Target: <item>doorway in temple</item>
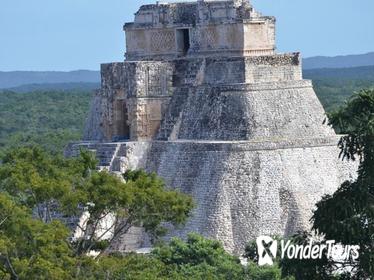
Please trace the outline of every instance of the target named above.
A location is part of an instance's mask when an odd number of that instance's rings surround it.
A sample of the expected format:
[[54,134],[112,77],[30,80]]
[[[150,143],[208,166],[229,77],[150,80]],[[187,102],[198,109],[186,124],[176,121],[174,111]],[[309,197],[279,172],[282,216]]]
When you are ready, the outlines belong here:
[[113,141],[121,141],[130,139],[130,128],[128,122],[128,111],[127,107],[126,100],[122,99],[118,99],[115,103],[114,114],[114,126]]

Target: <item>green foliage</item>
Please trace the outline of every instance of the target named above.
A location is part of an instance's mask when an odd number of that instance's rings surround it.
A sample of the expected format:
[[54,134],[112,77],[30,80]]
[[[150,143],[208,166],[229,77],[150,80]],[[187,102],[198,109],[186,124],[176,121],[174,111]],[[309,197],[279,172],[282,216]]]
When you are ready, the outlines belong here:
[[327,112],[331,112],[343,105],[346,100],[351,97],[354,93],[366,88],[370,88],[374,87],[374,69],[373,65],[368,67],[343,68],[339,69],[320,69],[304,70],[303,72],[304,78],[313,80],[314,88],[319,99]]
[[[287,257],[280,260],[279,261],[283,276],[293,277],[297,280],[312,280],[316,279],[325,280],[332,280],[339,279],[334,273],[336,269],[327,258],[326,254],[323,254],[321,259],[317,258],[318,259],[288,259]],[[305,232],[301,232],[296,234],[287,240],[291,242],[291,244],[298,245],[302,245],[307,246],[312,239],[313,241],[313,245],[320,245],[325,244],[325,240],[318,240],[309,233]]]
[[171,241],[170,244],[164,244],[154,249],[150,255],[139,255],[131,254],[123,256],[104,256],[98,262],[86,259],[81,268],[81,275],[87,277],[83,279],[147,279],[184,280],[198,280],[205,279],[214,280],[233,279],[238,280],[242,279],[255,280],[293,280],[293,278],[282,278],[280,267],[259,267],[251,262],[247,268],[242,266],[238,258],[230,255],[223,248],[221,243],[217,241],[207,239],[197,234],[190,234],[186,242],[176,238]]
[[200,279],[204,278],[213,279],[244,279],[244,271],[238,258],[232,256],[225,252],[221,243],[217,241],[206,239],[196,234],[190,234],[186,243],[176,238],[171,241],[169,245],[158,247],[152,253],[152,255],[167,265],[175,265],[179,273],[190,279]]
[[162,226],[161,222],[164,221],[171,223],[175,226],[182,224],[184,224],[189,216],[189,213],[194,206],[192,198],[177,191],[169,190],[165,192],[165,182],[154,173],[148,174],[143,171],[127,171],[124,175],[127,187],[132,196],[127,208],[127,212],[131,215],[133,220],[137,220],[154,238],[167,232],[166,229]]
[[352,96],[354,92],[357,92],[363,89],[373,87],[374,85],[374,75],[372,80],[355,80],[336,78],[338,79],[321,78],[313,81],[314,88],[316,93],[324,108],[327,112],[331,112],[343,105],[346,100]]
[[75,131],[68,128],[64,129],[51,130],[43,132],[16,132],[8,136],[4,135],[4,139],[0,139],[0,158],[7,150],[21,147],[25,147],[40,146],[44,149],[54,154],[58,154],[61,153],[68,143],[72,141],[77,141],[81,139],[82,135],[81,131]]
[[178,279],[182,279],[174,270],[155,258],[145,255],[130,254],[125,256],[115,256],[115,255],[103,257],[98,261],[88,258],[83,259],[77,279],[93,280],[96,279],[119,280],[127,279],[136,280],[154,280],[171,279],[169,280]]
[[[343,158],[347,157],[349,159],[355,160],[357,156],[360,160],[363,168],[368,168],[368,171],[374,171],[374,167],[365,165],[374,163],[374,89],[369,90],[363,90],[354,96],[345,104],[340,108],[328,115],[331,125],[340,132],[346,135],[341,138],[340,147],[342,151]],[[369,173],[365,177],[373,175],[373,173]]]
[[[127,172],[127,182],[115,175],[95,170],[96,162],[91,153],[82,152],[80,157],[72,159],[54,156],[37,147],[26,147],[6,152],[0,167],[0,276],[15,279],[26,279],[29,274],[38,279],[69,279],[73,276],[83,280],[80,270],[89,262],[86,258],[87,253],[96,248],[101,253],[97,259],[104,258],[102,269],[116,261],[105,258],[107,248],[120,236],[125,233],[133,226],[143,226],[155,238],[166,232],[160,224],[166,222],[177,225],[185,222],[193,206],[191,197],[175,191],[166,190],[164,182],[154,174],[149,175],[142,171]],[[81,216],[83,211],[87,213],[85,222],[86,226],[81,225],[82,235],[69,241],[69,230],[51,214],[58,213],[68,216]],[[109,216],[113,217],[113,224],[100,229],[102,220]],[[111,237],[103,239],[107,232],[112,232]]]
[[85,169],[81,159],[66,159],[60,156],[52,156],[38,147],[32,147],[28,148],[24,147],[9,152],[5,154],[2,160],[4,162],[0,166],[0,191],[6,192],[14,197],[20,205],[26,206],[32,209],[38,209],[36,211],[38,218],[46,222],[51,220],[50,214],[52,210],[51,208],[56,202],[64,199],[65,195],[70,194],[73,190],[76,177],[83,173]]
[[355,268],[356,272],[351,275],[351,279],[367,279],[374,275],[374,90],[364,90],[352,97],[343,107],[329,115],[331,125],[346,135],[342,137],[339,144],[342,151],[341,155],[343,159],[354,160],[358,159],[360,163],[358,177],[355,182],[346,182],[331,196],[326,196],[317,205],[317,209],[314,213],[313,218],[313,228],[320,233],[325,235],[326,239],[331,239],[346,245],[360,245],[360,256],[358,262],[349,261],[343,265]]
[[5,275],[14,279],[26,279],[33,275],[34,279],[71,279],[71,269],[75,260],[71,257],[71,251],[67,242],[69,232],[64,225],[57,221],[46,223],[32,218],[30,209],[19,205],[8,195],[4,193],[0,193],[0,270]]
[[60,152],[69,141],[81,139],[84,123],[87,117],[92,91],[40,91],[24,93],[19,93],[8,91],[0,92],[0,151],[6,148],[17,147],[21,145],[39,144],[46,149],[55,153]]
[[276,264],[272,266],[266,266],[260,267],[256,264],[258,263],[250,262],[249,261],[248,267],[248,271],[249,279],[254,280],[293,280],[295,279],[291,276],[282,277],[282,271],[278,264]]
[[250,262],[247,268],[242,266],[238,258],[230,255],[223,248],[221,243],[217,241],[207,239],[197,234],[190,234],[186,242],[176,238],[171,241],[170,244],[164,244],[154,249],[150,255],[138,255],[132,254],[121,256],[110,255],[102,257],[98,262],[86,259],[81,267],[81,275],[87,277],[83,279],[152,279],[179,280],[198,280],[205,279],[214,280],[233,279],[238,280],[242,279],[255,280],[292,280],[295,278],[289,277],[282,278],[279,266],[267,267],[258,267],[254,262]]

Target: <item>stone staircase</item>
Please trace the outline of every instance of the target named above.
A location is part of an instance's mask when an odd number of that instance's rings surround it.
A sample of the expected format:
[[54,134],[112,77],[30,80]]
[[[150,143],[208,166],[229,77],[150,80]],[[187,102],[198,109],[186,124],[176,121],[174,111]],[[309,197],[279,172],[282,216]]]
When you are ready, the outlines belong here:
[[[114,173],[119,173],[124,171],[121,167],[121,162],[126,160],[129,150],[134,149],[127,147],[132,145],[127,142],[110,143],[86,142],[80,142],[76,143],[70,143],[68,147],[65,150],[65,157],[75,157],[79,156],[81,150],[88,150],[95,153],[99,163],[97,169],[100,170],[107,170]],[[113,245],[113,252],[134,252],[141,248],[150,247],[150,242],[148,237],[142,228],[136,227],[132,227],[129,231],[118,238]],[[57,212],[56,217],[67,224],[72,231],[75,232],[76,226],[79,222],[79,217],[65,217],[58,213]]]
[[124,157],[124,152],[125,146],[120,143],[105,143],[83,142],[79,143],[70,143],[66,150],[65,156],[70,157],[74,157],[79,156],[80,150],[88,150],[95,153],[96,157],[99,162],[97,167],[99,170],[118,171],[118,164],[113,164],[117,162],[117,157],[119,156],[119,152],[122,151]]
[[113,172],[121,172],[121,162],[122,162],[126,159],[128,150],[127,145],[120,144],[117,148],[117,149],[112,159],[112,161],[110,167],[110,171]]
[[112,171],[111,169],[113,162],[117,155],[118,151],[120,147],[120,144],[100,144],[96,150],[96,156],[99,161],[99,167],[103,169],[107,169],[108,171]]
[[203,65],[204,61],[203,59],[185,60],[181,59],[175,66],[176,67],[175,72],[173,78],[173,82],[174,86],[180,87],[181,86],[190,86],[194,84],[196,80],[196,78]]
[[179,87],[175,92],[171,99],[170,104],[166,113],[164,119],[161,124],[159,131],[156,137],[157,140],[169,140],[172,135],[172,132],[182,112],[184,104],[187,100],[189,92],[189,87]]

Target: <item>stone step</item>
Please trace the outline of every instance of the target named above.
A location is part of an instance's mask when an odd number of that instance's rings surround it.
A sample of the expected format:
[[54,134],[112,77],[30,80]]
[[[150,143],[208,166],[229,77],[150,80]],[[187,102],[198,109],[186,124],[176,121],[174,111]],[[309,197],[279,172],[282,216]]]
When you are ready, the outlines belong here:
[[120,158],[126,156],[127,152],[126,145],[122,145],[117,143],[83,143],[85,144],[72,145],[69,152],[69,156],[79,156],[80,149],[88,149],[94,153],[98,161],[98,170],[105,169],[111,171],[120,171]]
[[168,140],[172,132],[174,127],[176,124],[182,110],[183,106],[187,99],[189,91],[188,88],[182,88],[177,91],[174,94],[171,100],[169,108],[164,119],[161,124],[161,126],[159,130],[159,132],[156,138],[158,140]]

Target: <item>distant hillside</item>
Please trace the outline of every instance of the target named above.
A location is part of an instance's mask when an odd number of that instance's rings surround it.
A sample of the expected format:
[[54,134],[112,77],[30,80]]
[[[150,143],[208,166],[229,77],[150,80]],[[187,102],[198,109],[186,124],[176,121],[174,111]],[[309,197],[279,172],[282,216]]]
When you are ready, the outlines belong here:
[[374,66],[362,66],[364,67],[341,68],[335,68],[327,69],[329,68],[319,69],[303,69],[304,78],[309,79],[315,80],[322,79],[348,79],[369,80],[374,81]]
[[307,58],[303,60],[303,69],[330,68],[344,68],[364,66],[374,66],[374,52],[360,55],[351,55],[343,56],[329,57],[319,56],[315,57]]
[[[17,88],[14,90],[22,92],[32,90],[46,90],[55,89],[62,90],[77,89],[76,86],[80,89],[89,90],[87,89],[97,88],[97,86],[100,82],[100,71],[78,70],[76,71],[65,72],[59,71],[22,71],[4,72],[0,71],[0,89]],[[347,68],[367,66],[374,66],[374,52],[360,55],[353,55],[330,57],[324,57],[322,56],[307,58],[303,60],[303,70],[318,69],[319,74],[321,72],[320,68]],[[350,70],[347,73],[339,70],[339,73],[350,76],[351,74]],[[364,68],[360,74],[365,72]],[[48,86],[46,84],[55,84]]]
[[304,78],[313,80],[313,84],[317,95],[327,111],[331,111],[335,109],[351,96],[353,93],[366,88],[374,88],[374,66],[367,66],[365,67],[344,68],[338,69],[319,69],[303,70]]
[[77,71],[66,72],[56,71],[36,72],[30,71],[26,71],[0,72],[0,88],[12,88],[26,85],[35,84],[53,84],[76,83],[100,83],[100,71],[79,70]]
[[2,91],[11,91],[19,93],[24,93],[38,91],[92,91],[100,88],[100,83],[86,83],[82,82],[80,83],[62,83],[34,84],[24,85],[16,87],[8,88],[4,89],[0,89],[0,93]]

